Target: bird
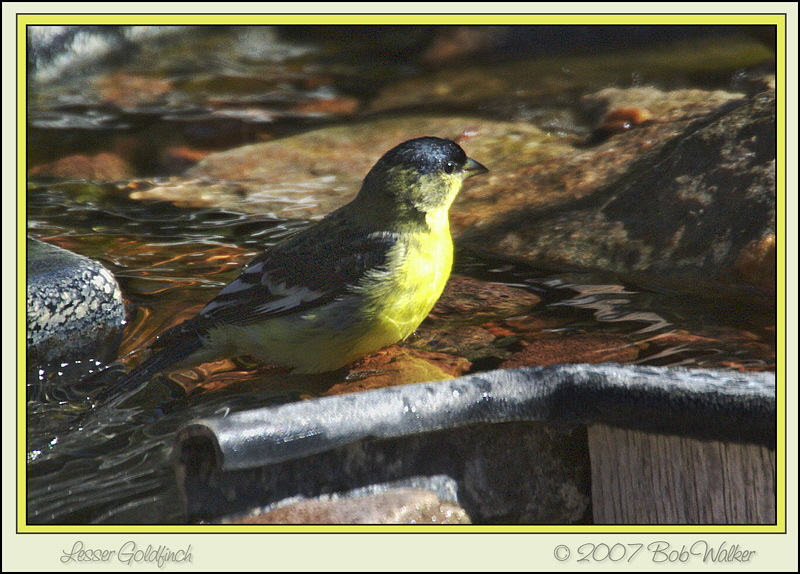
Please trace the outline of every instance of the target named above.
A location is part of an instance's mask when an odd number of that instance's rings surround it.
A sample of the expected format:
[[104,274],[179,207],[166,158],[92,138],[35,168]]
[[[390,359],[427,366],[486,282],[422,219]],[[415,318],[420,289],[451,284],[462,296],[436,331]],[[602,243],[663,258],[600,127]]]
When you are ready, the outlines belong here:
[[465,179],[489,170],[466,154],[462,148],[450,139],[428,136],[407,140],[386,152],[368,172],[356,197],[317,222],[271,246],[246,265],[240,275],[220,291],[197,315],[161,333],[152,345],[153,353],[141,364],[122,376],[119,386],[128,388],[145,382],[159,373],[241,355],[290,368],[293,374],[313,374],[336,371],[373,352],[407,338],[416,330],[439,298],[450,275],[454,259],[448,212]]

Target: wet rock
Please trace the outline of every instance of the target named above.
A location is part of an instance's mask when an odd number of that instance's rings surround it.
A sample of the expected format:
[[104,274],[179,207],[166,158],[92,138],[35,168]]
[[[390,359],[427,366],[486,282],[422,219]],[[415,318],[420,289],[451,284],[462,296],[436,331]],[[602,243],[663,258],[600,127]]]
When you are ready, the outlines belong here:
[[107,361],[115,356],[122,333],[125,316],[121,292],[114,276],[97,262],[51,245],[29,238],[27,245],[27,370],[52,364],[71,363],[88,360]]
[[644,125],[652,121],[652,114],[646,108],[638,107],[621,107],[613,109],[607,113],[601,125],[593,131],[588,141],[592,144],[604,141],[613,135],[619,133]]
[[[357,124],[325,128],[290,137],[209,155],[186,174],[199,180],[140,191],[136,197],[165,199],[191,205],[207,199],[219,207],[291,218],[318,218],[353,198],[365,174],[384,151],[404,140],[425,134],[458,139],[468,153],[489,167],[490,173],[468,181],[451,209],[451,223],[458,242],[484,254],[522,260],[540,267],[605,270],[617,273],[629,280],[708,292],[762,296],[751,287],[769,291],[774,284],[774,189],[774,91],[747,98],[741,93],[687,89],[666,91],[654,87],[604,88],[582,97],[572,108],[587,122],[584,134],[545,131],[527,122],[507,122],[475,117],[398,117],[367,120]],[[619,133],[612,129],[592,140],[590,128],[603,127],[604,122],[631,124]]]
[[421,56],[421,60],[427,64],[437,66],[464,59],[477,53],[489,51],[497,42],[497,31],[507,29],[509,27],[479,26],[448,26],[439,30]]
[[55,177],[67,179],[115,180],[131,178],[135,174],[132,166],[125,160],[116,154],[107,152],[102,152],[93,156],[81,155],[75,155],[64,157],[52,163],[35,166],[28,171],[28,176]]
[[[238,197],[221,196],[221,206],[251,213],[273,213],[287,217],[306,217],[318,218],[349,201],[357,192],[365,175],[382,154],[404,140],[426,135],[456,138],[464,132],[479,129],[487,133],[499,134],[515,128],[514,124],[483,121],[467,117],[432,117],[382,119],[363,123],[325,128],[290,137],[212,154],[186,173],[186,177],[221,182],[236,182]],[[160,189],[158,198],[191,203],[193,194],[184,188]],[[535,128],[517,127],[517,131],[524,133],[541,133]],[[154,191],[144,191],[137,198],[150,200]]]
[[[650,86],[624,88],[606,88],[584,95],[580,100],[580,105],[590,124],[602,114],[605,122],[617,115],[631,115],[634,124],[641,125],[647,122],[667,124],[697,120],[732,101],[741,100],[745,95],[741,93],[722,90],[685,89],[665,90]],[[686,123],[678,125],[674,133],[678,135]]]
[[172,82],[166,79],[134,74],[126,72],[117,72],[102,77],[98,82],[97,90],[102,101],[125,107],[134,107],[152,104],[159,101],[173,90]]
[[[181,178],[161,178],[155,183],[148,183],[129,186],[126,190],[132,200],[157,201],[168,201],[182,207],[208,207],[231,208],[236,204],[240,211],[250,212],[247,190],[240,183],[234,182],[202,180],[188,180]],[[283,204],[292,205],[292,198],[281,197],[279,191],[273,194],[262,193],[261,198],[266,197],[267,205],[260,204],[263,210],[258,213],[270,214],[272,210],[280,212]]]
[[622,336],[611,334],[571,334],[559,337],[551,336],[541,336],[528,343],[522,351],[516,353],[499,366],[502,368],[514,368],[526,366],[542,366],[562,363],[566,364],[571,363],[633,362],[639,356],[639,348]]
[[775,41],[775,26],[754,26],[750,27],[714,26],[576,25],[518,26],[510,25],[471,25],[467,26],[440,26],[422,55],[422,60],[429,65],[443,66],[483,57],[495,63],[507,56],[518,58],[536,55],[543,57],[580,53],[598,54],[610,49],[623,51],[630,57],[657,47],[662,49],[671,42],[673,50],[676,44],[694,42],[700,44],[711,43],[710,38],[718,45],[741,43],[741,28],[745,28],[744,32],[767,45],[771,36],[773,46]]
[[466,373],[472,364],[466,359],[453,354],[437,353],[393,345],[367,356],[348,367],[348,373],[345,381],[333,385],[322,395],[332,395],[378,388],[449,379]]
[[[744,329],[728,328],[699,329],[696,333],[690,333],[684,330],[677,330],[652,336],[638,343],[643,357],[667,357],[671,362],[678,363],[683,355],[694,355],[696,364],[704,368],[714,368],[744,372],[767,371],[774,371],[776,367],[776,356],[774,346],[765,342],[762,336]],[[738,352],[720,352],[725,349],[737,349]]]
[[538,296],[524,289],[457,275],[452,275],[441,297],[427,319],[417,330],[415,336],[406,341],[406,346],[463,357],[470,362],[489,360],[492,364],[508,358],[512,352],[506,347],[513,342],[514,333],[508,333],[513,339],[508,339],[505,334],[499,334],[493,329],[499,320],[528,314],[542,301]]
[[359,108],[361,103],[356,98],[342,96],[338,97],[323,98],[316,100],[310,100],[299,103],[292,107],[290,111],[306,115],[335,115],[347,117],[355,115]]
[[460,275],[452,275],[430,315],[431,320],[443,320],[451,323],[464,322],[475,324],[512,316],[526,314],[542,301],[538,296],[526,290],[497,283],[487,282]]
[[[653,149],[619,172],[618,166],[606,171],[601,163],[603,152],[584,156],[596,173],[594,181],[580,187],[589,188],[583,200],[557,206],[520,207],[462,236],[462,241],[481,250],[513,256],[544,266],[610,270],[637,281],[677,287],[699,293],[726,295],[750,294],[759,297],[774,297],[775,275],[774,243],[776,198],[775,169],[775,93],[767,92],[751,99],[723,107],[686,125],[676,137],[652,140],[654,126],[643,127],[625,134],[603,146],[614,150],[648,142]],[[753,293],[754,285],[763,291]],[[758,278],[755,285],[746,282]]]
[[493,348],[496,337],[493,333],[483,327],[450,325],[445,328],[435,324],[428,324],[420,327],[417,331],[417,337],[409,343],[424,348],[450,354],[464,357],[470,361],[499,354],[504,357],[506,352]]
[[[530,133],[488,131],[484,126],[477,126],[469,141],[471,157],[485,158],[490,171],[457,198],[451,220],[458,231],[465,229],[481,238],[471,243],[482,251],[487,250],[500,256],[520,256],[528,241],[524,231],[531,219],[530,213],[540,213],[553,219],[552,227],[557,228],[556,216],[582,202],[592,203],[598,192],[624,174],[642,154],[676,137],[693,121],[733,101],[741,101],[742,95],[722,91],[684,90],[666,92],[653,88],[635,88],[628,90],[606,89],[581,99],[585,115],[597,117],[589,123],[599,125],[608,111],[622,107],[647,109],[651,120],[637,128],[612,138],[604,145],[591,147],[586,145],[587,137],[559,136],[541,131]],[[514,220],[509,225],[521,234],[508,233],[504,244],[494,240],[481,245],[485,236],[480,230],[502,228],[510,218]],[[533,263],[543,265],[553,262],[545,259]]]
[[[447,66],[434,73],[404,79],[386,86],[369,105],[371,111],[423,108],[440,105],[476,108],[480,106],[508,118],[509,111],[518,119],[535,116],[542,117],[536,110],[548,105],[563,108],[572,94],[596,91],[607,86],[630,86],[632,78],[634,83],[671,85],[677,78],[707,80],[709,76],[730,77],[738,71],[774,58],[772,52],[755,40],[739,37],[724,38],[701,38],[673,45],[667,50],[657,47],[594,53],[590,57],[548,53],[529,60],[468,66]],[[471,34],[477,42],[482,40],[479,34]]]
[[[490,360],[492,364],[509,357],[510,353],[506,348],[508,341],[500,340],[490,327],[496,322],[505,318],[529,313],[540,301],[540,297],[523,289],[458,275],[452,275],[441,297],[427,318],[418,328],[413,336],[404,341],[403,346],[406,350],[429,351],[433,357],[447,357],[461,369],[448,369],[455,376],[463,374],[471,368],[474,361]],[[456,370],[462,371],[456,375]]]
[[774,233],[767,232],[760,237],[755,238],[745,245],[739,253],[731,268],[732,275],[765,291],[774,291],[775,283],[777,258],[776,245],[776,237]]
[[[136,198],[170,200],[186,205],[216,197],[219,206],[251,213],[273,213],[279,216],[317,218],[350,200],[359,189],[363,177],[381,155],[400,141],[424,135],[436,135],[459,140],[468,153],[489,167],[490,173],[467,181],[451,212],[451,223],[456,233],[466,228],[490,226],[497,217],[522,207],[544,206],[552,210],[593,193],[602,185],[623,173],[643,151],[679,134],[691,120],[741,96],[737,94],[688,90],[667,93],[654,89],[638,89],[626,96],[606,90],[580,104],[601,118],[604,110],[615,107],[646,106],[655,121],[639,130],[637,138],[617,138],[612,144],[589,149],[580,146],[583,140],[546,132],[526,122],[505,122],[476,117],[421,117],[377,119],[353,125],[324,128],[299,135],[212,154],[187,172],[187,177],[201,180],[194,183],[167,185],[138,193]],[[221,186],[236,191],[220,193],[210,188]]]
[[184,171],[206,157],[210,152],[206,150],[198,149],[183,145],[178,145],[162,149],[159,160],[159,164],[164,166],[169,173],[179,173]]
[[348,498],[336,496],[325,496],[310,500],[288,503],[263,513],[221,521],[230,524],[471,524],[464,509],[454,502],[439,499],[435,493],[423,490],[406,488]]

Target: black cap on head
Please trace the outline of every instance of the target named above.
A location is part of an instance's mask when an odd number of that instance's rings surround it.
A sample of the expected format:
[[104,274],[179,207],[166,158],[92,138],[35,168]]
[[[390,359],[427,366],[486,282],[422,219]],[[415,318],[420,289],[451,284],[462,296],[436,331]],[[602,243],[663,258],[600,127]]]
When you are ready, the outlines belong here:
[[387,152],[379,161],[376,167],[380,166],[384,169],[398,165],[403,165],[416,168],[420,173],[432,173],[437,171],[446,170],[449,163],[459,169],[466,163],[467,157],[463,149],[452,140],[428,136],[405,141]]

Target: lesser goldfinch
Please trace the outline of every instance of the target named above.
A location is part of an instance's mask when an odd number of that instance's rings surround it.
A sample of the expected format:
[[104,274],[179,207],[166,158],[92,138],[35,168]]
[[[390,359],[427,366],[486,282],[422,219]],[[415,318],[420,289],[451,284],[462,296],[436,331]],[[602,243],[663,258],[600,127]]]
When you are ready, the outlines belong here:
[[466,178],[489,171],[483,165],[468,157],[460,146],[451,140],[424,136],[404,142],[384,154],[367,174],[357,197],[318,222],[267,249],[249,263],[239,277],[222,289],[196,316],[162,333],[154,345],[160,350],[122,378],[121,384],[128,386],[143,382],[162,370],[196,365],[214,360],[248,354],[266,362],[292,367],[294,373],[318,373],[336,370],[372,352],[402,340],[412,334],[434,306],[450,275],[453,257],[453,245],[449,227],[448,210]]

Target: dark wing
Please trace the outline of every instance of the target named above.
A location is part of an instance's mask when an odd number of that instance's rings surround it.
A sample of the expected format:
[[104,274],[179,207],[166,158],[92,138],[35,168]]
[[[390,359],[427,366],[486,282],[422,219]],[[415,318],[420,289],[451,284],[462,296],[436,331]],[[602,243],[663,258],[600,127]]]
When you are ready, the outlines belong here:
[[331,214],[320,222],[270,248],[252,261],[237,279],[224,288],[197,316],[163,332],[152,346],[160,349],[139,366],[122,377],[105,391],[110,395],[127,388],[135,388],[159,372],[187,358],[203,346],[203,339],[210,328],[219,323],[243,325],[320,306],[348,293],[368,271],[386,269],[389,250],[398,243],[398,235],[390,232],[364,230],[347,221],[346,213],[340,210]]
[[270,248],[252,260],[240,276],[228,285],[195,317],[167,331],[159,337],[158,344],[168,344],[170,340],[192,333],[200,334],[217,324],[247,325],[266,319],[321,306],[350,291],[369,270],[386,268],[388,252],[398,241],[398,235],[390,232],[368,232],[351,225],[335,213],[329,217]]

